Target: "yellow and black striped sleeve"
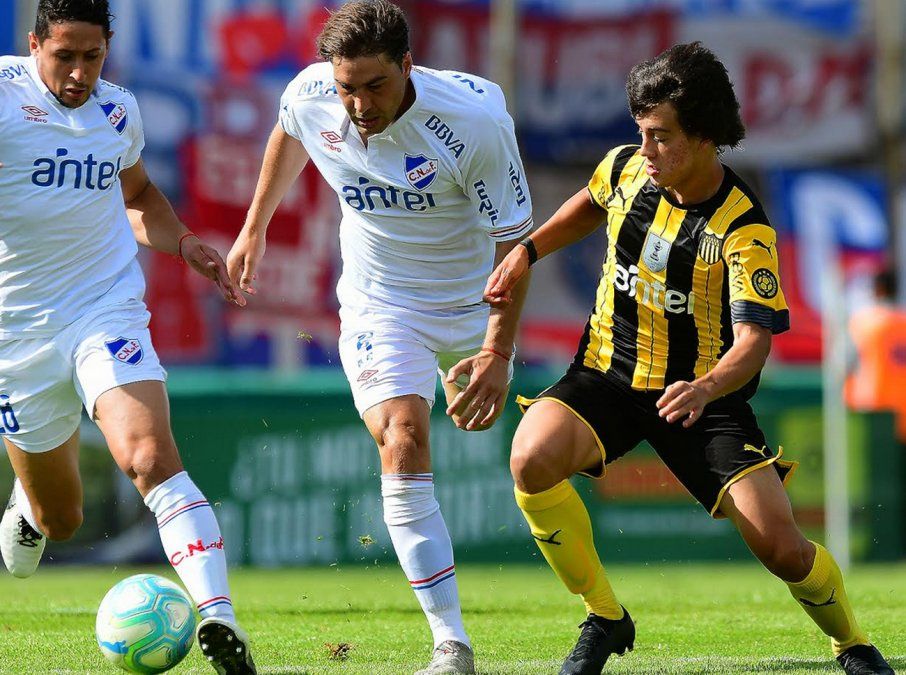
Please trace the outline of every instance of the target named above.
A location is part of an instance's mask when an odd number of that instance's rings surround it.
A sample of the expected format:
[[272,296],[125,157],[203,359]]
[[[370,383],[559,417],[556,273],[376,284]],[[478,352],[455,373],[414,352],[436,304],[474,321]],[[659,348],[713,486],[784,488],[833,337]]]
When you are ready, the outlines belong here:
[[614,189],[618,186],[621,173],[623,168],[631,157],[638,151],[639,145],[625,145],[616,147],[609,151],[597,167],[588,184],[588,192],[593,203],[606,211],[606,205]]
[[770,329],[774,335],[790,329],[789,312],[779,280],[778,256],[775,231],[767,224],[746,224],[728,233],[723,244],[723,257],[727,267],[731,319],[733,323],[748,322]]

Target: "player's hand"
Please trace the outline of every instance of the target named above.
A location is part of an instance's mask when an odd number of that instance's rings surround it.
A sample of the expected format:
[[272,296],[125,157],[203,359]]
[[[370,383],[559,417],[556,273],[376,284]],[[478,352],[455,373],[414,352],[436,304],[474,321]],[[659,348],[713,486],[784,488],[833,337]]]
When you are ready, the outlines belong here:
[[702,386],[686,381],[677,381],[668,386],[664,393],[656,403],[660,417],[671,423],[682,420],[682,426],[687,429],[700,418],[706,405],[710,402],[710,398]]
[[214,281],[224,298],[229,302],[241,307],[247,303],[240,292],[238,287],[230,280],[225,263],[216,249],[206,244],[196,236],[186,238],[181,247],[182,257],[196,272]]
[[510,251],[493,271],[488,280],[483,295],[483,300],[493,307],[500,308],[507,306],[512,301],[511,292],[517,283],[525,274],[529,268],[528,253],[524,246],[517,245]]
[[449,370],[445,379],[448,384],[456,383],[459,378],[468,378],[468,384],[452,399],[445,413],[451,417],[458,428],[469,431],[479,431],[491,427],[503,411],[508,390],[509,370],[508,361],[490,352],[481,351],[460,361]]
[[258,290],[251,284],[257,279],[256,270],[265,252],[266,242],[264,235],[250,234],[244,227],[233,245],[227,257],[227,268],[230,279],[235,284],[244,292],[254,296]]

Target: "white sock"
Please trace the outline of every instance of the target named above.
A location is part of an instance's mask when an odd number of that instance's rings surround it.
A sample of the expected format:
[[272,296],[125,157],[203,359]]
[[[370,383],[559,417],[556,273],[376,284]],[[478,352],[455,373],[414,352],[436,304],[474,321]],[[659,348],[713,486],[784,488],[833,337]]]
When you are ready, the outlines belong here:
[[14,488],[16,499],[16,507],[20,514],[33,529],[43,536],[45,536],[41,529],[37,526],[35,517],[29,500],[20,481],[17,477],[14,483]]
[[168,559],[196,604],[202,618],[216,616],[236,622],[228,586],[226,561],[220,529],[209,503],[184,470],[149,491],[144,501],[157,520],[161,541]]
[[384,518],[399,561],[427,617],[433,636],[435,647],[448,639],[471,645],[463,625],[456,581],[451,540],[434,494],[433,474],[422,474],[386,474],[381,477],[384,514]]

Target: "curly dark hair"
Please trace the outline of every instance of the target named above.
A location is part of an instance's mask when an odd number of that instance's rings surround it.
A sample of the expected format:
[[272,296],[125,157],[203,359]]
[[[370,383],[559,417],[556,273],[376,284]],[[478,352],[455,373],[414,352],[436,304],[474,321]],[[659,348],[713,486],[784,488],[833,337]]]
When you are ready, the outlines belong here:
[[632,69],[627,79],[626,90],[631,114],[636,118],[646,114],[659,105],[666,102],[672,103],[677,112],[679,124],[687,134],[710,140],[720,149],[724,147],[736,147],[745,136],[745,129],[739,111],[740,107],[726,68],[712,52],[697,41],[692,43],[675,45],[651,60],[640,63]]
[[386,0],[353,0],[346,3],[330,15],[317,39],[316,45],[319,55],[326,61],[331,61],[335,58],[353,58],[386,54],[396,63],[400,65],[405,54],[410,51],[408,23],[402,10],[396,5]]
[[109,0],[39,0],[34,32],[38,39],[42,41],[50,35],[50,25],[55,23],[74,22],[84,22],[101,26],[104,32],[105,37],[109,38],[111,34],[111,22],[113,18],[109,10]]

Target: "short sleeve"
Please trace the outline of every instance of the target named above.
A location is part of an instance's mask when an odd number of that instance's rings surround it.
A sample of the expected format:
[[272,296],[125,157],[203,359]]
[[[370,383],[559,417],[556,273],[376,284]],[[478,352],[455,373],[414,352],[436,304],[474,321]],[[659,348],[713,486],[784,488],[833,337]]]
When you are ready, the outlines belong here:
[[733,323],[748,322],[770,329],[774,335],[788,330],[790,326],[788,308],[780,284],[776,233],[770,226],[763,224],[750,224],[731,231],[724,240],[722,254],[728,270],[731,319]]
[[278,120],[282,128],[287,134],[300,141],[302,140],[302,133],[295,116],[294,103],[295,96],[291,94],[288,87],[281,97],[280,104],[280,109],[278,115]]
[[505,241],[521,238],[531,231],[533,224],[531,200],[515,136],[513,123],[508,114],[502,113],[495,124],[491,119],[488,131],[476,139],[478,143],[469,163],[463,170],[464,190],[478,211],[480,218],[490,237],[496,241]]
[[617,147],[608,152],[595,170],[588,184],[589,195],[594,203],[601,208],[606,210],[606,205],[615,187],[613,183],[616,170],[621,170],[628,160],[637,151],[638,146],[629,145]]
[[127,132],[131,143],[124,156],[123,168],[126,169],[131,167],[138,162],[145,145],[145,140],[143,128],[143,122],[138,104],[134,97],[131,97],[128,113],[132,118],[127,125]]

